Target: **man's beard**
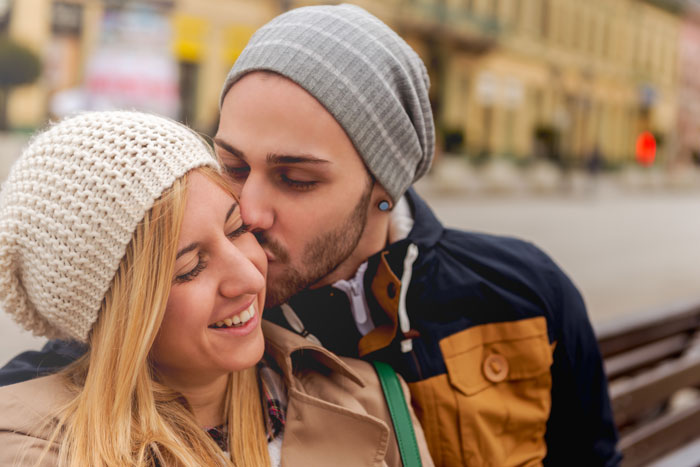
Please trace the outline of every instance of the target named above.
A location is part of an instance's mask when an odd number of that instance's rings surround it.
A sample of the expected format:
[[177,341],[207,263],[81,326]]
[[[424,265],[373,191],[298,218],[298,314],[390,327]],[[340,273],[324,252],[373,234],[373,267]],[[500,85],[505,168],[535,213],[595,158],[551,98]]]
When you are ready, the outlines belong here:
[[275,256],[277,262],[284,266],[284,270],[277,278],[268,278],[265,309],[285,303],[290,297],[314,284],[331,273],[344,261],[350,256],[357,246],[366,226],[369,205],[374,182],[370,179],[364,192],[353,210],[343,223],[337,228],[322,234],[312,240],[305,245],[299,265],[289,265],[290,256],[287,250],[274,240],[266,237],[264,232],[257,234],[258,241]]

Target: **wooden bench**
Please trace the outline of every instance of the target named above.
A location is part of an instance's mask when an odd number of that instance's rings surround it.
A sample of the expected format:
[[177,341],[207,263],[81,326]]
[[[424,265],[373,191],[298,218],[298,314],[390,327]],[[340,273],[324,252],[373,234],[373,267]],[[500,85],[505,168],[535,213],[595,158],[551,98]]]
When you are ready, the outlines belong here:
[[620,449],[624,455],[623,466],[671,465],[677,467],[700,465],[700,301],[693,303],[678,304],[669,308],[623,318],[597,327],[596,331],[608,378],[613,411],[620,434]]

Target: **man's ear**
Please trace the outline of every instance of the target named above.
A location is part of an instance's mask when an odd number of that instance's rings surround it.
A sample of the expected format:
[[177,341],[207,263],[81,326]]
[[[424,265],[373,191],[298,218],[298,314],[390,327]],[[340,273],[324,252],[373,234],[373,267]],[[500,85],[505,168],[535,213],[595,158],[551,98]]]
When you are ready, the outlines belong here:
[[372,191],[371,198],[371,203],[372,209],[382,212],[387,212],[392,210],[394,203],[391,198],[387,192],[381,184],[375,181]]

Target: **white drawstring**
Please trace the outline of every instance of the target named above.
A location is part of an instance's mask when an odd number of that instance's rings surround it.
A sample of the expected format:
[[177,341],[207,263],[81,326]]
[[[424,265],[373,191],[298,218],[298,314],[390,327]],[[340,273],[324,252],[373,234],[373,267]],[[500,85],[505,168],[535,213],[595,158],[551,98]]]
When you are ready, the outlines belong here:
[[375,328],[366,299],[364,287],[364,275],[369,263],[365,261],[358,269],[354,277],[349,280],[340,280],[334,283],[333,287],[345,292],[349,299],[352,313],[358,330],[361,335],[365,335]]
[[[410,322],[406,308],[406,297],[412,275],[412,268],[414,263],[418,256],[419,252],[418,247],[414,244],[409,244],[406,255],[404,259],[404,267],[401,282],[401,288],[399,298],[398,316],[399,318],[400,330],[405,334],[411,330]],[[401,351],[405,353],[412,351],[412,339],[405,339],[401,341]]]
[[280,307],[287,321],[294,330],[308,340],[318,345],[322,346],[320,340],[315,336],[306,330],[301,320],[291,307],[287,303],[283,303]]

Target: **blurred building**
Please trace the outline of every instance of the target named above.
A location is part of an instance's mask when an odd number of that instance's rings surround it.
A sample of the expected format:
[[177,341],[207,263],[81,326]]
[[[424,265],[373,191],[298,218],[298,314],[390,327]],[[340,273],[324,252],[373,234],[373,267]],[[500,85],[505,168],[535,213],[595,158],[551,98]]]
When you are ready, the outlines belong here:
[[692,161],[700,164],[700,72],[700,12],[700,1],[691,6],[681,27],[679,55],[678,142],[678,149],[676,157],[679,164],[686,164]]
[[[678,114],[678,54],[682,19],[680,1],[665,0],[383,0],[353,0],[391,25],[417,50],[427,64],[432,82],[431,96],[438,128],[440,146],[448,152],[466,152],[470,157],[503,156],[522,158],[533,155],[575,165],[596,152],[612,163],[633,158],[635,137],[644,129],[654,132],[662,150],[672,146]],[[46,66],[42,82],[13,92],[10,118],[15,127],[39,126],[49,114],[60,114],[76,107],[104,108],[115,102],[134,107],[148,103],[147,108],[174,116],[207,132],[216,126],[219,93],[224,77],[254,30],[282,11],[303,5],[340,2],[279,0],[0,0],[0,29],[32,47],[43,57]],[[3,23],[2,4],[10,5]]]
[[611,162],[633,159],[636,136],[646,129],[656,134],[662,153],[674,137],[677,111],[678,45],[682,9],[679,2],[623,0],[394,0],[381,2],[356,1],[389,22],[418,50],[428,65],[433,82],[433,102],[443,143],[448,151],[465,151],[470,155],[504,155],[519,158],[534,154],[574,165],[597,152]]
[[14,128],[33,128],[42,124],[49,116],[66,114],[79,109],[134,108],[156,112],[180,119],[203,131],[210,131],[217,123],[219,89],[229,69],[254,31],[285,8],[284,2],[245,0],[0,0],[0,34],[6,34],[32,49],[41,57],[44,64],[42,79],[34,85],[20,87],[11,93],[9,106],[10,122]]

